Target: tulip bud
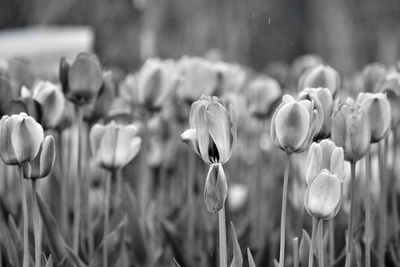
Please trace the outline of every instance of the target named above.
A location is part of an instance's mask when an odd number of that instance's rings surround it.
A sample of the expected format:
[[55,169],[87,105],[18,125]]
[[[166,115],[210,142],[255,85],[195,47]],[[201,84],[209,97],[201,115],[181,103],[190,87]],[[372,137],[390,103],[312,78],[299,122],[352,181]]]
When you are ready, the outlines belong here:
[[231,155],[233,145],[236,139],[236,119],[231,106],[228,111],[221,100],[217,97],[203,96],[200,99],[192,104],[189,116],[189,126],[191,128],[187,130],[181,135],[181,139],[191,147],[207,164],[218,163],[224,164],[228,161]]
[[362,73],[364,82],[364,91],[367,92],[376,92],[377,90],[377,85],[380,80],[381,79],[385,76],[386,70],[385,66],[379,63],[371,63],[373,64],[369,64],[364,68]]
[[266,118],[276,106],[281,96],[281,89],[279,84],[274,79],[267,77],[258,77],[249,83],[246,94],[247,96],[249,108],[250,113],[259,118]]
[[42,115],[41,120],[42,127],[46,129],[51,129],[55,127],[61,119],[64,110],[65,100],[64,96],[59,86],[47,81],[41,81],[34,87],[33,92],[32,98],[38,102],[41,106]]
[[388,99],[390,103],[391,111],[391,115],[392,127],[396,127],[399,124],[400,120],[400,72],[396,71],[392,71],[387,73],[380,81],[377,85],[377,91],[379,92],[386,93]]
[[357,99],[357,102],[365,111],[368,114],[370,123],[371,131],[371,142],[374,143],[379,141],[385,137],[389,132],[391,128],[391,111],[389,102],[385,94],[381,93],[360,93]]
[[72,65],[69,65],[63,57],[60,62],[59,77],[63,91],[67,99],[73,102],[77,105],[83,105],[87,104],[96,98],[103,82],[101,68],[99,60],[96,55],[87,53],[80,53],[76,58]]
[[224,171],[221,164],[217,163],[218,164],[212,164],[207,175],[204,192],[204,201],[208,211],[211,213],[215,213],[222,209],[224,205],[227,195],[228,187]]
[[95,124],[90,131],[90,137],[92,153],[99,165],[106,169],[116,169],[124,167],[127,164],[138,154],[141,144],[141,138],[137,136],[138,130],[134,125],[128,125],[126,126],[118,125],[113,122],[106,125]]
[[24,177],[28,179],[37,179],[46,177],[52,169],[55,161],[56,152],[55,151],[55,144],[53,136],[46,136],[41,145],[38,153],[32,161],[27,164],[23,165]]
[[304,200],[304,204],[305,208],[310,215],[318,219],[331,219],[336,216],[337,212],[339,211],[342,199],[342,181],[335,175],[330,174],[328,170],[323,170],[308,186],[306,190]]
[[24,113],[18,114],[20,115],[3,116],[0,122],[0,155],[5,164],[10,165],[21,165],[26,162],[33,160],[36,156],[39,150],[43,138],[43,130],[40,124],[35,121],[32,117],[28,116]]
[[367,152],[371,141],[371,130],[368,116],[364,110],[358,105],[354,103],[345,103],[340,105],[336,111],[334,112],[332,124],[332,130],[331,134],[333,142],[338,146],[343,148],[345,160],[352,162],[355,162],[361,159]]
[[282,102],[273,115],[271,122],[271,135],[272,139],[277,146],[288,153],[295,153],[302,152],[309,147],[315,135],[319,129],[316,128],[320,125],[318,110],[314,110],[314,102],[307,100],[296,101],[289,94],[282,97]]
[[331,92],[332,95],[335,95],[340,85],[340,77],[337,71],[331,67],[327,65],[320,65],[306,71],[300,78],[299,81],[299,85],[298,87],[300,91],[308,87],[316,88],[320,87],[324,88],[328,88]]

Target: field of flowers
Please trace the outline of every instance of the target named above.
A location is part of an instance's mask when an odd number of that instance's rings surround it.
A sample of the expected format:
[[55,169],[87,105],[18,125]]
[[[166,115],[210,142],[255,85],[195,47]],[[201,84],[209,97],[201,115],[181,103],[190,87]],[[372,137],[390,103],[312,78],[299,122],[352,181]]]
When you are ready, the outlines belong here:
[[0,245],[0,266],[46,267],[59,266],[162,266],[200,267],[283,266],[305,267],[318,266],[400,266],[400,235],[398,163],[398,125],[400,121],[400,64],[390,67],[374,62],[348,77],[329,66],[317,55],[305,55],[298,58],[290,65],[272,64],[265,73],[258,73],[247,67],[210,58],[184,56],[177,60],[150,58],[136,72],[125,75],[102,63],[96,54],[80,53],[73,61],[60,58],[58,77],[36,77],[29,64],[19,58],[0,61]]

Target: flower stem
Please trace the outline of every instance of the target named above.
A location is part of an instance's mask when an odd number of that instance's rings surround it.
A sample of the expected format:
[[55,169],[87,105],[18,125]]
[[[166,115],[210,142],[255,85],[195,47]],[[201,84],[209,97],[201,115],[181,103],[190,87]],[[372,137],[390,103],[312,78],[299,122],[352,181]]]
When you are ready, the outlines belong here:
[[105,196],[105,217],[104,222],[103,243],[103,267],[107,267],[108,265],[108,243],[106,239],[107,237],[109,225],[109,216],[110,196],[110,192],[111,182],[112,176],[115,176],[115,170],[111,170],[110,173],[109,177],[106,177],[106,186],[105,191],[106,189]]
[[227,250],[226,235],[226,231],[225,212],[225,207],[224,205],[222,209],[218,211],[219,234],[219,263],[220,261],[219,267],[227,267]]
[[328,221],[329,231],[329,266],[333,266],[335,259],[335,243],[334,220],[332,219]]
[[37,190],[36,183],[36,179],[32,179],[32,208],[33,228],[34,235],[35,251],[35,267],[41,267],[41,239],[40,235],[41,233],[40,228],[40,224],[39,211],[37,201],[37,193],[36,195]]
[[380,172],[382,188],[381,194],[380,211],[380,230],[378,251],[379,253],[379,266],[384,266],[385,254],[385,250],[387,230],[387,205],[388,185],[386,169],[387,167],[386,161],[387,145],[388,143],[386,137],[381,143],[379,147],[380,163]]
[[82,174],[82,134],[83,112],[81,108],[77,106],[78,120],[78,145],[77,168],[77,179],[75,179],[75,183],[74,210],[75,214],[74,218],[73,239],[73,250],[77,253],[79,249],[79,232],[80,228],[81,206],[81,196]]
[[298,237],[294,237],[296,238],[293,238],[293,267],[299,267],[299,246]]
[[21,184],[22,191],[21,193],[21,197],[23,213],[23,267],[29,267],[29,258],[30,260],[29,251],[29,242],[28,237],[29,239],[28,232],[28,212],[27,205],[26,192],[23,174],[23,170],[22,166],[19,166],[19,173]]
[[314,252],[314,241],[317,231],[317,220],[314,216],[312,219],[312,233],[310,242],[309,257],[308,263],[308,267],[312,267],[313,266]]
[[365,204],[365,244],[365,265],[366,267],[370,267],[371,266],[370,257],[371,235],[371,195],[370,197],[371,191],[371,151],[368,151],[366,157],[366,181]]
[[350,266],[352,254],[353,246],[353,225],[355,209],[355,174],[356,162],[351,162],[351,173],[350,194],[350,202],[351,200],[350,213],[348,223],[349,233],[348,231],[347,251],[346,256],[347,254],[346,265],[346,266]]
[[287,201],[288,181],[290,162],[290,154],[287,154],[284,173],[284,181],[283,185],[282,204],[281,217],[280,234],[280,252],[279,263],[279,267],[284,267],[285,246],[285,237],[286,217]]
[[324,253],[323,230],[323,221],[321,218],[318,222],[318,230],[317,228],[318,234],[318,258],[319,262],[318,267],[324,267]]

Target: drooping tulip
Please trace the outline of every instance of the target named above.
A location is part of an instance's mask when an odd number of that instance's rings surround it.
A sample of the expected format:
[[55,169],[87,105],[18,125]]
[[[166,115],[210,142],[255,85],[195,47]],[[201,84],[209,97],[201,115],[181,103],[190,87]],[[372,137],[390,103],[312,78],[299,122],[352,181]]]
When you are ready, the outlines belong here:
[[41,106],[41,113],[42,111],[41,122],[43,128],[47,129],[51,129],[57,126],[63,114],[65,102],[65,99],[60,87],[57,85],[47,81],[41,81],[35,85],[33,89],[32,98],[38,102]]
[[391,127],[391,111],[389,102],[385,94],[381,93],[360,93],[357,99],[357,103],[368,113],[370,123],[371,131],[371,142],[374,143],[379,141],[385,137],[390,131]]
[[24,113],[20,113],[19,115],[3,116],[0,122],[0,155],[4,163],[8,165],[20,165],[33,160],[36,156],[39,150],[44,137],[42,126],[29,116]]
[[318,126],[321,125],[319,115],[316,109],[314,111],[314,103],[309,100],[305,100],[297,101],[289,95],[283,95],[282,102],[273,115],[271,122],[271,137],[276,146],[288,153],[296,153],[305,151],[310,145],[315,135],[319,131]]
[[299,93],[298,100],[308,99],[313,101],[316,108],[320,116],[321,126],[318,126],[320,129],[314,138],[320,139],[321,138],[325,138],[329,137],[331,129],[331,122],[332,118],[331,118],[333,111],[333,97],[329,89],[325,88],[306,88]]
[[344,159],[353,163],[359,160],[367,153],[371,139],[371,130],[368,115],[359,105],[350,100],[345,103],[340,104],[333,114],[331,137],[334,143],[338,146],[343,148],[345,157]]
[[31,179],[38,179],[46,177],[51,171],[53,167],[55,160],[56,153],[55,150],[55,144],[53,136],[46,136],[40,146],[39,152],[33,160],[23,166],[24,178]]
[[246,93],[250,113],[259,118],[265,118],[270,114],[276,103],[280,98],[282,94],[282,91],[277,81],[271,78],[265,76],[263,77],[259,77],[251,81],[248,86]]
[[385,66],[379,63],[373,63],[366,65],[362,72],[363,79],[364,83],[364,91],[366,92],[370,92],[372,93],[377,91],[377,85],[381,79],[385,76],[386,70]]
[[299,80],[298,88],[300,91],[308,87],[318,88],[319,87],[327,88],[331,91],[332,95],[335,95],[340,85],[340,77],[337,71],[331,67],[327,65],[319,65],[303,73]]
[[208,211],[211,213],[215,213],[222,209],[226,200],[228,191],[228,187],[226,177],[223,169],[221,163],[217,163],[211,165],[206,179],[204,191],[204,201]]
[[304,204],[305,208],[310,215],[318,219],[322,219],[326,220],[331,219],[336,216],[340,208],[342,200],[343,190],[342,181],[335,175],[326,170],[322,170],[311,182],[308,186],[305,192],[304,200]]
[[178,63],[180,71],[181,79],[177,90],[177,94],[179,98],[186,102],[191,103],[197,100],[203,95],[214,95],[216,89],[218,85],[218,77],[219,73],[216,64],[208,60],[201,58],[184,56],[180,59]]
[[391,109],[391,116],[392,128],[397,127],[400,121],[400,72],[396,71],[390,71],[383,77],[377,85],[377,91],[380,92],[385,93],[389,101]]
[[223,164],[227,162],[231,155],[233,145],[236,139],[236,121],[232,106],[230,106],[228,111],[222,102],[218,97],[202,96],[198,101],[194,102],[191,106],[189,117],[189,129],[182,133],[181,138],[187,144],[208,164],[219,163]]
[[124,126],[111,122],[106,125],[95,124],[90,131],[90,139],[92,152],[98,164],[105,169],[112,170],[121,168],[130,162],[139,152],[141,145],[141,139],[138,135],[138,128],[132,124]]
[[96,98],[103,82],[101,67],[100,62],[96,55],[89,53],[79,53],[72,65],[69,65],[65,58],[61,58],[59,69],[59,79],[64,93],[67,99],[73,102],[77,105],[84,105],[89,103]]

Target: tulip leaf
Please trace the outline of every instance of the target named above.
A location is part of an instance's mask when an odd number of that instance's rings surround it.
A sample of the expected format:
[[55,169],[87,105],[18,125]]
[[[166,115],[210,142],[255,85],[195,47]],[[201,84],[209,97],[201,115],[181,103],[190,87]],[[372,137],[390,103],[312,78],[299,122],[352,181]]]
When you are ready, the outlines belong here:
[[231,224],[232,240],[233,254],[233,258],[230,267],[242,267],[243,263],[243,259],[240,247],[235,230],[232,221]]
[[303,229],[302,232],[302,237],[300,242],[299,251],[299,261],[302,267],[303,266],[308,266],[308,261],[310,246],[311,241],[310,237],[307,232]]
[[54,266],[53,259],[52,255],[50,254],[49,258],[47,259],[45,267],[53,267]]
[[247,252],[249,267],[256,267],[256,265],[250,250],[251,249],[247,248]]
[[11,229],[9,232],[6,227],[1,227],[0,232],[1,230],[1,237],[0,241],[3,245],[0,244],[5,249],[7,256],[8,259],[12,266],[21,266],[19,259],[18,252],[15,242],[12,237],[10,233]]
[[173,258],[174,263],[176,267],[181,267],[181,265],[177,262],[175,258]]
[[67,246],[65,247],[69,257],[68,258],[78,267],[87,267],[87,265],[82,262],[77,254],[73,251],[72,250],[72,249]]
[[19,231],[16,225],[15,221],[11,215],[9,215],[8,220],[8,225],[9,223],[11,237],[15,244],[17,248],[22,248],[22,239]]

